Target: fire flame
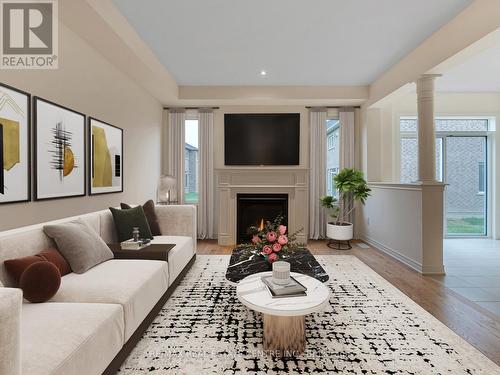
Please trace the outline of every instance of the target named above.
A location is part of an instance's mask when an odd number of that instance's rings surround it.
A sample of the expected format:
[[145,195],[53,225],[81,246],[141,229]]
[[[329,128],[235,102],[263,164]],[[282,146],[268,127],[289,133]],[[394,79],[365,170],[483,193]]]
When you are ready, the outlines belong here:
[[258,228],[260,232],[261,231],[264,229],[264,220],[265,219],[261,218],[260,224]]

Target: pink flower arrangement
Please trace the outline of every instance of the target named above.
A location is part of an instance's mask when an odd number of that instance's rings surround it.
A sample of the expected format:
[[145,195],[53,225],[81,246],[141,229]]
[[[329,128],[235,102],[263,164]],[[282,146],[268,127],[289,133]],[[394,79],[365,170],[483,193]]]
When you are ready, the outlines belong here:
[[279,259],[276,253],[273,253],[268,256],[268,260],[271,264],[272,263],[278,260]]
[[263,227],[262,224],[260,228],[254,227],[249,228],[252,234],[251,243],[240,245],[249,249],[251,253],[259,255],[265,258],[268,262],[272,263],[277,260],[287,258],[290,254],[302,245],[295,243],[295,242],[298,231],[292,234],[287,233],[288,227],[282,224],[283,216],[278,216],[273,222],[267,221]]
[[261,239],[256,235],[255,234],[252,238],[252,243],[256,244],[261,242]]
[[288,237],[285,235],[280,235],[278,239],[278,243],[283,246],[284,244],[285,246],[288,242]]
[[266,235],[267,240],[272,243],[276,241],[277,237],[277,234],[273,231],[269,232]]
[[262,249],[262,251],[263,253],[268,255],[274,252],[273,251],[273,250],[271,246],[267,245],[265,245]]

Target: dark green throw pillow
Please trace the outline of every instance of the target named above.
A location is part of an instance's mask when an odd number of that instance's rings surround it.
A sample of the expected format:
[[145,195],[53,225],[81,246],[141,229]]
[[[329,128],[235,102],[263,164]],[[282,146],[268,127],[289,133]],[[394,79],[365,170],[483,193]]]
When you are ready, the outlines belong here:
[[133,227],[139,227],[140,238],[146,238],[153,239],[143,208],[139,206],[132,208],[123,210],[113,208],[109,208],[113,216],[119,242],[123,242],[132,238]]

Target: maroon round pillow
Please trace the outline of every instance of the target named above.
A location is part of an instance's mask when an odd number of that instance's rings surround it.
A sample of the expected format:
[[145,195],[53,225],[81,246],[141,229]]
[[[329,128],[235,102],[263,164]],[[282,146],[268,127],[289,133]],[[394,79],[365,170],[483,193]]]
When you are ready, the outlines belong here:
[[19,285],[23,292],[24,298],[33,303],[45,302],[54,296],[58,290],[61,282],[61,276],[59,270],[54,264],[47,261],[42,261],[34,263],[27,267],[21,276]]

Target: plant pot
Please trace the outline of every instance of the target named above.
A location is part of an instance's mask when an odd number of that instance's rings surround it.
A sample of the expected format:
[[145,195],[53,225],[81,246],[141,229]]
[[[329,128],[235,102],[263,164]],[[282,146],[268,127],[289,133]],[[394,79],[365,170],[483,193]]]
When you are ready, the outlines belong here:
[[345,222],[341,225],[337,225],[331,222],[327,223],[327,236],[328,238],[340,241],[348,241],[353,239],[353,224],[351,223]]

